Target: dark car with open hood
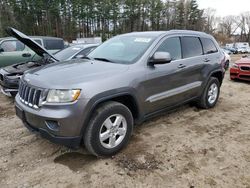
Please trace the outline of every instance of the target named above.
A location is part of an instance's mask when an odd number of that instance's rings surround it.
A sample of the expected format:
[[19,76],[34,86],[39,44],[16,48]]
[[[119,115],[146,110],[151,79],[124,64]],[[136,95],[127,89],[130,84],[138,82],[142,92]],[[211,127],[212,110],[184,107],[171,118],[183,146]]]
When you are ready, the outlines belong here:
[[91,51],[99,45],[97,44],[79,44],[69,47],[57,52],[53,55],[50,50],[48,50],[41,45],[37,40],[27,36],[19,31],[13,28],[7,28],[6,31],[8,34],[16,39],[22,44],[26,46],[34,52],[40,58],[36,58],[28,60],[8,66],[4,67],[5,68],[0,69],[0,85],[2,93],[8,96],[15,96],[18,90],[19,82],[20,77],[24,74],[24,72],[32,69],[50,64],[56,62],[63,61],[67,61],[73,59],[77,59],[82,58]]

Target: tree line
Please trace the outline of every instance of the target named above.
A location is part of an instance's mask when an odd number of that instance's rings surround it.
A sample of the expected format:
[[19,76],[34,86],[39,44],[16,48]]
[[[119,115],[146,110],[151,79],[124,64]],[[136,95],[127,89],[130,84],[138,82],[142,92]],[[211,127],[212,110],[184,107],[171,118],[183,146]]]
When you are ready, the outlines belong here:
[[[118,34],[136,31],[164,30],[177,29],[186,29],[202,31],[217,35],[218,37],[226,35],[229,36],[233,33],[233,25],[235,25],[235,19],[219,20],[214,16],[214,10],[211,9],[203,10],[198,7],[196,0],[101,0],[26,0],[0,0],[0,36],[6,36],[4,29],[8,26],[12,26],[29,35],[44,35],[61,37],[69,41],[73,40],[79,37],[92,37],[101,36],[104,40]],[[246,31],[242,30],[243,34],[250,33]],[[249,20],[244,19],[245,23]]]

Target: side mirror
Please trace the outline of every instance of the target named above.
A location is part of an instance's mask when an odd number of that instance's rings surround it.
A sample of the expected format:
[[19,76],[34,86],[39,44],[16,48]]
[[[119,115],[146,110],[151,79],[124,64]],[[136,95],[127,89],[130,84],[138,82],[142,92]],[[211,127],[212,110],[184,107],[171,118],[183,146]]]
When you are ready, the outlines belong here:
[[77,57],[76,55],[74,59],[81,59],[85,57],[84,55],[77,55]]
[[0,53],[4,52],[4,49],[2,48],[0,48]]
[[149,61],[149,64],[152,65],[159,64],[163,64],[170,63],[172,60],[170,53],[166,52],[155,52],[155,53]]

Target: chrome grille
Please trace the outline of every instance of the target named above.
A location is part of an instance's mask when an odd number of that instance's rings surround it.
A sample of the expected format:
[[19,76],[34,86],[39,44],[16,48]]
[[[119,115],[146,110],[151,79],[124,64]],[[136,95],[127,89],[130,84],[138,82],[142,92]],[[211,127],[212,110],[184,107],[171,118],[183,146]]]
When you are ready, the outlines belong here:
[[19,94],[21,102],[30,107],[37,109],[39,108],[40,104],[41,97],[42,91],[41,89],[34,88],[25,83],[26,82],[20,81],[19,86]]

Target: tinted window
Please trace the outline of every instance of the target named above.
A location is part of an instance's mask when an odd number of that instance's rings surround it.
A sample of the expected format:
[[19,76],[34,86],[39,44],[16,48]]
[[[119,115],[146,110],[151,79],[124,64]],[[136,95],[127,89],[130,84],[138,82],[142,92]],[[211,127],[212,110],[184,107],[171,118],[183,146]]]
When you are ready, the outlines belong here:
[[38,43],[40,45],[42,45],[41,40],[37,39],[33,40]]
[[45,41],[44,39],[44,44],[46,49],[49,50],[55,50],[62,49],[64,48],[64,44],[63,40],[57,40],[53,39],[55,40],[50,39],[46,39]]
[[214,43],[211,39],[201,38],[202,44],[203,44],[204,54],[208,54],[215,53],[218,51]]
[[0,49],[1,47],[4,51],[5,52],[10,52],[19,51],[23,51],[25,47],[25,46],[22,42],[15,40],[8,40],[10,41],[5,41],[1,44]]
[[157,50],[159,53],[159,51],[164,52],[169,52],[171,56],[172,59],[175,60],[181,59],[181,46],[180,39],[177,37],[173,37],[175,38],[169,38],[164,41]]
[[199,56],[203,54],[203,52],[200,40],[198,39],[200,38],[194,37],[182,37],[182,43],[183,57],[186,58],[192,57]]
[[89,54],[92,50],[96,48],[97,47],[90,47],[88,48],[87,48],[83,50],[78,54],[76,55],[84,55],[84,56]]
[[66,60],[70,58],[77,53],[82,50],[82,47],[74,46],[70,47],[69,47],[62,50],[56,53],[55,56],[57,59],[61,61]]

